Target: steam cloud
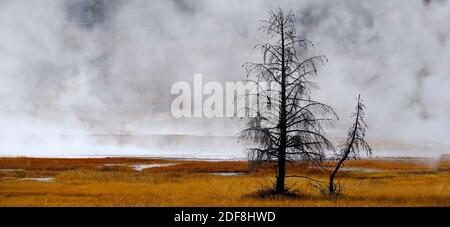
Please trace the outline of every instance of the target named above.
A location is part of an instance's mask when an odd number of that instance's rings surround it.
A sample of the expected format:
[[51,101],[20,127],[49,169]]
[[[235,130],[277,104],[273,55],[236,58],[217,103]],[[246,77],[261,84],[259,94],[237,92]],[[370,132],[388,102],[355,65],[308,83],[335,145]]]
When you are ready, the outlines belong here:
[[[191,82],[194,73],[202,73],[207,80],[236,81],[244,79],[243,62],[260,59],[259,53],[252,50],[253,45],[266,38],[258,29],[268,10],[278,7],[292,10],[296,16],[298,34],[315,42],[315,47],[310,54],[321,53],[331,60],[324,66],[316,80],[319,86],[312,95],[335,108],[342,119],[334,129],[337,135],[349,125],[349,115],[353,110],[357,94],[361,93],[366,103],[369,138],[417,143],[450,144],[450,26],[450,3],[446,0],[423,1],[399,0],[390,1],[366,0],[256,1],[221,0],[203,1],[86,0],[0,0],[0,147],[0,155],[39,155],[94,154],[123,154],[126,143],[129,154],[152,155],[153,150],[178,150],[175,155],[189,154],[203,147],[202,143],[188,141],[178,147],[175,142],[153,137],[147,147],[134,144],[138,139],[116,138],[109,135],[189,134],[204,135],[233,135],[240,130],[241,123],[233,119],[173,119],[170,115],[170,86],[179,79]],[[223,149],[235,156],[242,154],[241,145],[227,145]],[[214,155],[226,151],[207,148]],[[447,147],[442,151],[427,151],[434,154],[448,152]],[[221,143],[214,141],[214,147],[220,147]]]

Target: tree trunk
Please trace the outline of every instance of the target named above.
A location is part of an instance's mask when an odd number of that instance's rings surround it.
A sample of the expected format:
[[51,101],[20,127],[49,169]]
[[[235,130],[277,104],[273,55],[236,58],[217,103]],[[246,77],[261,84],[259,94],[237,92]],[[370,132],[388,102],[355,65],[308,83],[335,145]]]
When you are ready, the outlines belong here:
[[280,148],[280,153],[278,159],[278,172],[276,185],[276,189],[275,193],[278,194],[284,194],[285,175],[285,151],[282,151],[282,148]]
[[334,186],[334,178],[339,169],[343,162],[347,157],[347,155],[345,155],[345,157],[339,161],[338,165],[336,166],[334,170],[330,176],[329,187],[329,194],[334,193],[334,192],[336,188]]
[[[352,137],[350,143],[348,144],[343,156],[339,161],[334,170],[330,176],[329,187],[329,192],[330,194],[334,193],[336,188],[334,186],[334,178],[338,171],[340,167],[343,163],[348,157],[353,146],[354,140],[355,142],[356,131],[358,130],[359,116],[360,116],[359,109],[358,109],[356,113],[355,127],[352,133]],[[358,96],[358,105],[360,102],[360,96]]]
[[286,151],[287,135],[286,120],[287,116],[286,103],[286,72],[285,63],[286,65],[285,58],[284,27],[281,27],[281,54],[282,52],[281,59],[281,94],[280,115],[279,119],[280,135],[280,143],[278,155],[278,172],[276,185],[276,189],[275,194],[285,194],[285,187],[284,189],[285,182],[285,173]]

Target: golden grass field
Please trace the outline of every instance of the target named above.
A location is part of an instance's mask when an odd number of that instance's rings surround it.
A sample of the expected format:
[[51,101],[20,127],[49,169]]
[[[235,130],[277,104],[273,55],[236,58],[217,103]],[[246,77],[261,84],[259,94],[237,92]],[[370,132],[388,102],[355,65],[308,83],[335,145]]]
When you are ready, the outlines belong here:
[[[0,206],[450,206],[450,160],[378,159],[350,161],[344,165],[346,169],[338,174],[338,178],[343,187],[342,196],[336,199],[323,195],[305,179],[289,178],[286,184],[298,190],[298,197],[259,198],[253,195],[262,185],[269,186],[275,177],[272,169],[262,168],[254,172],[248,172],[248,162],[230,161],[202,161],[124,158],[66,159],[22,158],[0,158]],[[326,181],[328,177],[328,171],[308,168],[288,167],[288,175],[303,175]],[[160,164],[171,163],[176,165],[138,170],[133,169],[131,165],[138,164]],[[242,175],[225,176],[212,174],[219,172],[238,172]],[[331,166],[332,162],[324,165]]]

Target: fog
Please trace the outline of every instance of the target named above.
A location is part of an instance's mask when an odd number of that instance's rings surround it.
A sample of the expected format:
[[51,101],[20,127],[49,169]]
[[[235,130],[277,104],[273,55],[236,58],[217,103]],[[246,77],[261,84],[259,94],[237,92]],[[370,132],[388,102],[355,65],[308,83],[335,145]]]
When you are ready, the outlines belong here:
[[253,50],[253,46],[267,38],[258,29],[268,10],[280,7],[295,13],[299,35],[314,41],[315,47],[310,54],[325,54],[329,61],[320,71],[316,81],[319,86],[313,93],[314,97],[334,107],[341,119],[328,133],[337,141],[346,134],[357,95],[361,94],[367,106],[368,137],[375,147],[375,155],[434,156],[450,152],[450,25],[450,3],[446,0],[365,0],[251,1],[225,0],[221,1],[115,0],[0,0],[0,155],[67,156],[121,155],[222,158],[245,157],[244,145],[234,137],[242,128],[243,122],[236,119],[212,119],[172,118],[170,112],[170,104],[174,96],[170,94],[171,85],[178,81],[192,82],[194,73],[202,73],[205,80],[224,82],[242,80],[245,76],[242,63],[260,60],[259,52]]

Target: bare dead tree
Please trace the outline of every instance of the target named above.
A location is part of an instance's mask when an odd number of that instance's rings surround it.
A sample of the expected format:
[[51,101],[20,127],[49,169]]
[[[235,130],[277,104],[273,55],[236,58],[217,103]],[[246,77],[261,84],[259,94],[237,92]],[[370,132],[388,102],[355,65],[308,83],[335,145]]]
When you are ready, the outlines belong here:
[[[261,50],[262,63],[249,62],[244,64],[247,74],[247,82],[255,83],[257,88],[255,93],[249,94],[257,97],[257,105],[247,109],[253,114],[248,123],[248,127],[241,132],[241,138],[253,140],[256,145],[250,149],[249,158],[253,166],[265,163],[273,164],[276,170],[276,182],[274,194],[284,194],[288,192],[285,190],[286,162],[294,164],[299,163],[310,165],[320,164],[325,158],[324,150],[334,149],[332,144],[326,137],[323,126],[338,118],[335,112],[330,106],[311,99],[310,94],[311,89],[316,87],[311,78],[317,75],[318,66],[324,64],[328,59],[324,56],[317,56],[307,57],[306,54],[309,48],[313,46],[311,41],[297,37],[296,32],[294,15],[290,13],[286,14],[280,9],[275,12],[269,11],[269,20],[263,21],[264,25],[260,29],[269,36],[270,42],[256,45],[255,48]],[[274,86],[263,86],[263,84],[276,85]]]
[[358,97],[356,109],[355,113],[352,114],[352,117],[354,117],[355,121],[350,129],[346,140],[343,144],[339,146],[339,151],[335,154],[335,158],[338,162],[336,166],[330,176],[329,183],[329,194],[338,194],[341,188],[334,184],[334,179],[340,168],[345,161],[351,159],[359,159],[361,155],[361,151],[366,151],[367,156],[371,155],[371,148],[365,140],[366,131],[367,125],[364,119],[364,114],[365,106],[359,95]]

